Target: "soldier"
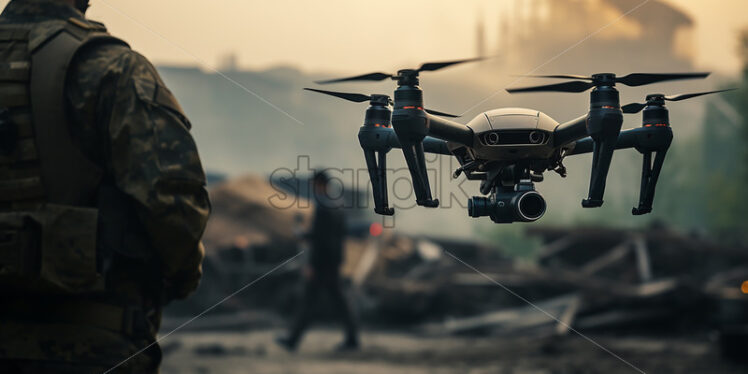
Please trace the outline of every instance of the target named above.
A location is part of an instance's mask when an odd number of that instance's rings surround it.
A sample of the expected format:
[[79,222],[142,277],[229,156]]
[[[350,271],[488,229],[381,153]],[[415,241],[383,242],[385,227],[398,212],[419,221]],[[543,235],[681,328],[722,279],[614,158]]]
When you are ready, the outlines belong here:
[[160,349],[154,344],[162,308],[170,300],[183,298],[196,289],[199,281],[204,250],[200,241],[210,210],[204,172],[184,113],[151,64],[122,41],[108,35],[103,25],[86,19],[87,0],[11,0],[0,17],[0,298],[0,373],[156,373],[161,359]]
[[308,262],[303,269],[304,285],[304,292],[299,311],[288,335],[276,338],[277,343],[289,351],[295,351],[310,321],[312,310],[316,304],[320,291],[328,294],[335,310],[342,318],[345,329],[345,336],[343,342],[337,347],[337,351],[355,350],[359,348],[359,343],[356,322],[354,315],[342,288],[340,276],[340,269],[343,259],[343,249],[346,232],[346,224],[342,209],[335,200],[329,198],[329,177],[324,171],[316,172],[312,180],[314,199],[316,203],[314,217],[311,231],[308,235],[311,247]]

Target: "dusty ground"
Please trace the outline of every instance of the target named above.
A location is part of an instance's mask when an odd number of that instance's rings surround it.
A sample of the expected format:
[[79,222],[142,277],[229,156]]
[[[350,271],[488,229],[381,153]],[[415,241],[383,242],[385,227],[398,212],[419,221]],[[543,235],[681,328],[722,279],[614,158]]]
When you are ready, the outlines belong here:
[[589,337],[621,359],[578,336],[570,336],[553,340],[537,340],[479,337],[435,338],[400,332],[363,332],[363,349],[357,353],[335,354],[332,349],[341,337],[339,331],[316,329],[308,334],[297,354],[290,354],[274,345],[273,338],[279,331],[270,330],[241,333],[228,332],[188,333],[179,332],[169,337],[163,344],[165,354],[163,373],[273,373],[283,374],[306,373],[344,374],[367,373],[377,374],[422,373],[499,373],[503,374],[622,373],[748,373],[748,368],[721,361],[714,344],[705,339],[620,337],[593,335]]

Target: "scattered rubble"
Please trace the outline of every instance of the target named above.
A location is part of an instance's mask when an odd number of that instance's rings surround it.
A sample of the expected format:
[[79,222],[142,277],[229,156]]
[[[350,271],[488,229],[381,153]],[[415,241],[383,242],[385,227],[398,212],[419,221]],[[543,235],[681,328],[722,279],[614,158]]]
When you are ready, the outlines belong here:
[[[526,232],[546,243],[533,266],[503,256],[500,248],[472,242],[410,236],[386,230],[379,237],[353,236],[347,242],[343,274],[349,281],[364,324],[408,326],[423,334],[437,336],[473,334],[498,336],[553,337],[575,331],[667,333],[687,333],[717,331],[725,354],[739,358],[748,357],[748,296],[740,291],[741,284],[748,279],[748,251],[744,248],[725,247],[702,237],[676,232],[660,226],[637,230],[623,230],[607,228],[570,228],[533,226]],[[277,316],[292,316],[303,256],[269,274],[278,264],[300,252],[303,247],[294,234],[311,215],[311,208],[275,209],[267,199],[277,192],[266,182],[257,178],[244,178],[220,185],[211,190],[215,213],[206,233],[207,256],[204,267],[204,280],[197,296],[168,310],[171,315],[187,315],[212,305],[222,298],[261,278],[249,292],[240,293],[219,306],[214,317],[207,317],[187,328],[199,330],[219,329],[228,330],[281,326],[284,321]],[[335,314],[323,309],[318,312],[323,317]]]

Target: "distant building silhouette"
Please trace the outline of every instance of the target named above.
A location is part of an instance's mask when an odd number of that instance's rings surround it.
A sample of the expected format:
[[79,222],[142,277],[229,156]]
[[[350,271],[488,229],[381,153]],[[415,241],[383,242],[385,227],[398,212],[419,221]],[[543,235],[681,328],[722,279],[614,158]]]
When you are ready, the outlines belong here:
[[224,72],[234,72],[238,71],[238,58],[235,52],[231,52],[221,57],[219,63],[218,70]]
[[481,11],[476,25],[476,56],[481,58],[486,57],[486,48],[485,29],[485,25]]
[[[495,62],[510,67],[517,64],[526,67],[539,65],[570,47],[574,46],[574,56],[577,61],[597,61],[611,69],[626,68],[634,58],[641,69],[657,68],[666,63],[674,69],[687,69],[691,67],[694,55],[693,46],[693,21],[688,15],[674,7],[658,0],[642,5],[640,0],[514,0],[501,7],[497,17],[485,24],[483,17],[476,20],[476,45],[478,55],[506,55],[508,59],[500,59]],[[494,24],[498,35],[494,50],[485,49],[485,27],[493,28]],[[611,62],[619,64],[611,67]]]

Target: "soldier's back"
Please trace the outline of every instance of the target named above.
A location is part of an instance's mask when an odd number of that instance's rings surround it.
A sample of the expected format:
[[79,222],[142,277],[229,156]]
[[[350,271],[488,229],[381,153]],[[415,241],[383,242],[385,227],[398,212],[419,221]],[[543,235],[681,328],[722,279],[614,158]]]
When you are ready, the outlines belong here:
[[[132,51],[125,43],[107,35],[103,25],[88,20],[73,8],[55,0],[12,0],[0,17],[0,109],[0,188],[7,188],[0,199],[0,231],[11,233],[12,238],[0,237],[0,295],[4,299],[0,308],[0,373],[102,373],[114,368],[111,373],[156,373],[162,356],[155,340],[165,293],[162,268],[154,258],[156,252],[139,208],[158,205],[163,198],[156,192],[163,182],[162,170],[147,169],[154,163],[172,170],[175,179],[182,180],[194,200],[185,200],[194,213],[185,215],[190,235],[174,235],[189,241],[173,244],[192,248],[185,258],[198,280],[202,247],[197,245],[209,210],[202,169],[189,132],[189,122],[151,64],[142,56]],[[52,67],[39,73],[64,69],[60,92],[35,89],[31,71],[46,63]],[[64,116],[64,135],[56,139],[39,128],[40,118],[51,118]],[[55,171],[55,152],[70,153],[73,146],[81,165]],[[170,152],[161,154],[152,146],[154,133],[171,135]],[[44,143],[69,141],[68,148]],[[172,156],[180,151],[179,142],[186,144],[180,158]],[[131,173],[133,167],[145,169],[143,173]],[[72,257],[63,256],[60,248],[68,250]],[[47,56],[66,56],[62,62]],[[76,159],[61,155],[66,161],[75,163]],[[25,281],[30,273],[36,277],[30,282]],[[152,110],[160,110],[159,116],[150,115]],[[185,212],[184,206],[173,210]]]

